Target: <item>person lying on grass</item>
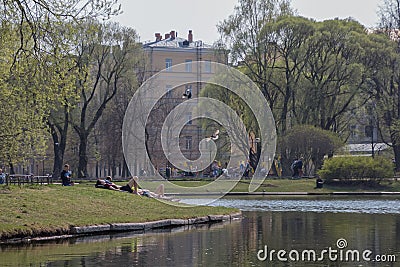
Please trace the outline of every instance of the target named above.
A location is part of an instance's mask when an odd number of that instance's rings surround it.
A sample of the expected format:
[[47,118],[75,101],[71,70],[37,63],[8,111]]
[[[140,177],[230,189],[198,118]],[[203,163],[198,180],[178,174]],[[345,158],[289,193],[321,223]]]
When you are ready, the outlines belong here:
[[164,186],[165,185],[161,184],[156,188],[155,192],[151,192],[150,190],[144,189],[139,188],[138,181],[138,177],[136,176],[132,177],[126,185],[122,186],[116,185],[116,184],[112,182],[112,177],[108,176],[103,181],[102,179],[98,179],[95,185],[96,188],[101,188],[119,191],[127,192],[132,193],[138,195],[155,198],[165,198],[164,191]]
[[102,188],[106,189],[115,190],[119,191],[121,187],[122,186],[116,185],[116,184],[112,182],[112,180],[111,176],[107,176],[104,180],[102,179],[98,179],[95,185],[96,188]]

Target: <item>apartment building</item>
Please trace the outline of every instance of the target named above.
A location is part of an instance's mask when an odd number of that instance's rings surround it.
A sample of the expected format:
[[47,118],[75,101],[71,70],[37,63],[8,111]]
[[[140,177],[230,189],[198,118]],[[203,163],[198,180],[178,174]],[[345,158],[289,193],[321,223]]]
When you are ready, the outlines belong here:
[[[206,77],[213,75],[212,62],[227,64],[227,54],[225,50],[220,50],[209,44],[207,44],[200,40],[195,40],[193,31],[189,30],[186,36],[182,37],[177,35],[179,34],[173,30],[163,35],[160,33],[155,33],[155,40],[147,43],[143,44],[143,48],[147,55],[149,67],[145,78],[149,78],[154,75],[163,70],[163,74],[165,78],[159,86],[163,87],[161,96],[156,106],[151,113],[146,128],[148,135],[146,142],[148,152],[153,166],[164,176],[166,167],[174,168],[168,161],[163,151],[160,138],[162,126],[166,116],[178,105],[190,98],[194,99],[199,95],[201,90],[205,85],[200,81]],[[184,156],[191,160],[198,158],[200,154],[198,145],[201,139],[205,137],[204,131],[197,121],[191,119],[192,114],[189,112],[185,115],[188,121],[180,133],[180,148]],[[134,166],[140,169],[144,168],[146,172],[150,174],[154,171],[148,166]],[[180,86],[171,86],[183,77],[186,82]],[[188,166],[195,171],[196,166]],[[202,62],[198,65],[196,62]]]

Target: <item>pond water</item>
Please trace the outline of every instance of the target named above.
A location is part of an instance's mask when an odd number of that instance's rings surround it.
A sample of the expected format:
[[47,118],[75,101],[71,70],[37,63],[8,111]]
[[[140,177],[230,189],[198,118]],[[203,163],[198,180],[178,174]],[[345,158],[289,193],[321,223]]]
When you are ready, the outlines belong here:
[[[229,198],[219,200],[213,204],[240,208],[243,212],[243,220],[225,223],[159,230],[146,233],[123,233],[70,239],[51,243],[37,243],[24,246],[0,246],[0,266],[225,266],[400,266],[400,198],[377,197],[373,198],[356,198],[352,197],[332,198],[305,197],[291,198],[269,198]],[[371,252],[364,259],[362,255],[366,250]],[[287,253],[278,257],[279,250]],[[358,250],[360,259],[356,260]]]

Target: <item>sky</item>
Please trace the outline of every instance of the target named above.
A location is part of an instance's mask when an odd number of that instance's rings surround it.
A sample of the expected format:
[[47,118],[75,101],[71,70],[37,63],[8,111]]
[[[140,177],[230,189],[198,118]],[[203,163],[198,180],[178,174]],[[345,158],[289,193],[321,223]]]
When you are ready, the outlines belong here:
[[[178,33],[178,37],[182,37],[187,38],[188,31],[192,29],[194,40],[201,40],[206,43],[213,44],[219,37],[216,25],[233,13],[234,7],[238,2],[238,0],[203,0],[199,1],[187,0],[119,0],[123,13],[112,19],[126,26],[132,27],[138,32],[141,42],[153,41],[155,32],[159,32],[163,35],[174,29]],[[335,18],[346,18],[351,17],[367,27],[374,27],[378,22],[377,9],[383,0],[292,0],[292,7],[296,10],[298,15],[314,19],[318,21]]]

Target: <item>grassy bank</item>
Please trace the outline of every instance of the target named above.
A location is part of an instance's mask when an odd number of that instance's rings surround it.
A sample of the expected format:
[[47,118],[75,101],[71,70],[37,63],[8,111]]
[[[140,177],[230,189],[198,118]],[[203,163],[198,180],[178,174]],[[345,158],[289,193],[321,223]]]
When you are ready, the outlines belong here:
[[220,207],[193,207],[189,208],[172,206],[149,198],[108,190],[94,188],[93,184],[82,184],[71,187],[63,187],[56,185],[42,186],[38,185],[10,186],[0,186],[0,201],[1,205],[0,222],[0,239],[14,237],[55,235],[68,233],[70,226],[81,226],[131,222],[144,222],[165,219],[183,219],[214,214],[229,214],[237,211],[236,210]]

